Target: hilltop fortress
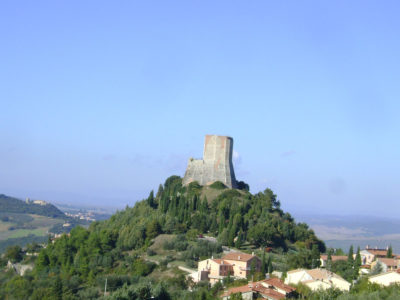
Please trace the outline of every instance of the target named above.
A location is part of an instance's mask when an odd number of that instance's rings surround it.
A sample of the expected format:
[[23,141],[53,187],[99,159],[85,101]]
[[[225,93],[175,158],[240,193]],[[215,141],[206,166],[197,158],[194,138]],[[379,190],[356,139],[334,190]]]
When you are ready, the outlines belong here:
[[236,188],[237,186],[232,162],[233,142],[232,137],[212,135],[206,135],[205,138],[203,159],[196,159],[190,158],[188,164],[183,181],[183,185],[187,185],[191,182],[196,181],[201,185],[209,185],[216,181],[220,181],[230,188]]

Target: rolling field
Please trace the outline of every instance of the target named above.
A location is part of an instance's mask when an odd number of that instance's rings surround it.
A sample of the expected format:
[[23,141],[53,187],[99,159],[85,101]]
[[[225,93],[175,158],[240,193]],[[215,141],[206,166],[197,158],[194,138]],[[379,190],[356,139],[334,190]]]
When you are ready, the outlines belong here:
[[26,215],[12,214],[7,214],[9,221],[4,221],[4,217],[0,224],[0,241],[6,240],[10,238],[19,238],[26,237],[30,235],[41,236],[47,236],[49,229],[53,226],[57,224],[62,224],[65,222],[61,219],[56,219],[43,216],[35,215],[29,215],[30,218],[27,221]]
[[18,245],[23,246],[28,243],[37,242],[43,242],[47,240],[49,230],[55,225],[64,223],[64,220],[31,214],[5,213],[0,213],[0,253],[4,251],[8,245]]

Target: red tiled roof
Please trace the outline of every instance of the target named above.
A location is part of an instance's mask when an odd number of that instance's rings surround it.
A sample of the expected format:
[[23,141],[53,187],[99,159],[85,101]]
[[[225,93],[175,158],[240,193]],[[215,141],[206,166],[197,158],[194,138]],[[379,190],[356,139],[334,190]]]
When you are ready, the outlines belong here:
[[371,269],[371,266],[369,265],[361,265],[360,268],[369,269]]
[[244,253],[236,252],[226,254],[223,258],[225,260],[243,261],[248,261],[256,256]]
[[387,265],[388,266],[393,267],[397,267],[399,263],[399,261],[395,259],[391,258],[378,258],[377,261],[379,261]]
[[253,288],[248,285],[243,285],[245,286],[234,287],[229,289],[220,296],[224,297],[222,296],[227,296],[232,294],[241,293],[251,292]]
[[284,299],[286,296],[286,295],[269,288],[267,288],[258,283],[254,283],[253,290],[259,293],[264,296],[268,296],[268,298],[276,300]]
[[226,260],[220,259],[212,259],[213,261],[221,265],[231,265],[230,263],[225,261]]
[[269,278],[259,282],[263,282],[269,285],[283,290],[287,293],[289,293],[295,291],[296,289],[290,286],[283,283],[283,281],[277,278]]
[[387,254],[387,250],[383,249],[372,249],[368,248],[370,249],[365,249],[369,252],[374,255],[381,256],[386,256]]
[[222,297],[227,296],[238,293],[256,292],[264,296],[268,296],[270,300],[271,299],[277,300],[284,299],[285,295],[274,290],[263,286],[258,282],[254,282],[256,283],[250,283],[246,285],[238,287],[231,288],[229,289],[220,296]]

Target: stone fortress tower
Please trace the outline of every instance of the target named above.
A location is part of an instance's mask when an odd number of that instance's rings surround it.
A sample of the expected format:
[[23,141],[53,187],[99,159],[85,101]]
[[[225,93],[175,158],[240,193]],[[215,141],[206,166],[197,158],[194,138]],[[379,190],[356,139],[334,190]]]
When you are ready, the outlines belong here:
[[230,188],[236,188],[236,181],[232,162],[233,142],[232,137],[212,135],[206,135],[205,140],[203,158],[201,160],[190,158],[185,175],[183,179],[183,185],[187,185],[191,182],[196,181],[201,185],[209,185],[216,181],[220,181]]

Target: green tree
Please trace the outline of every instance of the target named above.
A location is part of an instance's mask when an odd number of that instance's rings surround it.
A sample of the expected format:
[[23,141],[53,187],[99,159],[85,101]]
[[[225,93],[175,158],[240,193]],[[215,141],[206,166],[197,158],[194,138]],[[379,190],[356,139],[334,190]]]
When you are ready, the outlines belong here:
[[263,253],[262,258],[261,271],[264,275],[265,277],[265,273],[266,274],[268,270],[268,266],[265,258],[265,247]]
[[360,247],[358,247],[357,250],[356,256],[354,262],[354,279],[358,278],[359,274],[360,266],[361,266],[361,262]]
[[1,287],[0,292],[3,288],[7,296],[5,299],[29,299],[30,296],[32,292],[32,285],[26,278],[19,276],[15,276],[17,277],[13,277],[10,281],[8,281],[6,285]]
[[240,230],[237,237],[235,244],[235,246],[238,250],[239,249],[242,247],[244,240],[244,234],[241,228]]
[[337,260],[332,263],[332,267],[331,271],[341,276],[348,281],[354,280],[353,279],[354,277],[353,262],[346,261],[342,260]]
[[388,258],[392,258],[393,257],[393,253],[392,246],[390,245],[387,251],[386,257]]
[[383,272],[383,267],[380,261],[377,261],[373,268],[372,268],[370,273],[371,275],[375,275],[379,274]]
[[327,260],[326,269],[330,271],[331,271],[332,265],[332,249],[328,249]]
[[242,299],[242,294],[239,292],[240,293],[236,293],[229,296],[231,297],[228,299],[235,300],[242,300],[243,298]]
[[353,249],[353,245],[351,245],[349,249],[348,256],[348,261],[352,263],[353,263],[353,259],[354,261],[353,256],[354,251]]
[[56,277],[53,283],[52,289],[52,293],[57,300],[62,300],[63,291],[63,287],[61,279],[59,276],[56,276]]
[[7,247],[4,257],[14,263],[18,262],[22,260],[23,256],[22,248],[18,245],[14,245],[16,246],[11,246]]
[[162,232],[161,227],[158,221],[156,220],[152,220],[151,223],[150,221],[146,227],[146,236],[151,239],[157,236]]
[[268,273],[271,274],[272,274],[273,270],[274,270],[273,267],[271,255],[269,255],[268,260]]
[[150,193],[148,199],[147,197],[147,202],[150,207],[155,208],[156,206],[154,195],[154,191],[152,190]]
[[311,252],[312,260],[312,268],[319,267],[320,265],[320,254],[319,249],[317,244],[313,244]]

